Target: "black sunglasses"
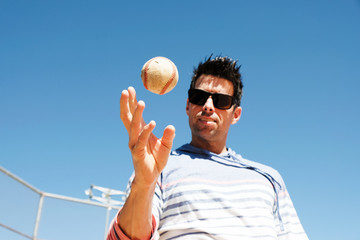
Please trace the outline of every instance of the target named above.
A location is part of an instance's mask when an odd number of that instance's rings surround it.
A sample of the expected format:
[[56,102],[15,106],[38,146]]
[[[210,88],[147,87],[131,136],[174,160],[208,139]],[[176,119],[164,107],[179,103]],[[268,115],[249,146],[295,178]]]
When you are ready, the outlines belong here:
[[203,90],[197,89],[189,89],[188,94],[189,101],[193,104],[200,105],[204,105],[209,97],[211,96],[215,108],[216,108],[224,110],[230,109],[232,106],[234,101],[234,97],[233,96],[217,93],[211,93]]

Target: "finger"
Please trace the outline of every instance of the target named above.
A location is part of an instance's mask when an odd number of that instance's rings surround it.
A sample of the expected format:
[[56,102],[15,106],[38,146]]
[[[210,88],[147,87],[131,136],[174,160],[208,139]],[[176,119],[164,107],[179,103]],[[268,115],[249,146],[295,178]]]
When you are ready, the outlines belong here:
[[131,150],[135,145],[142,130],[142,124],[141,126],[142,119],[142,115],[145,107],[145,103],[143,101],[139,101],[132,117],[132,118],[129,131],[129,146]]
[[141,149],[145,149],[146,146],[149,140],[149,138],[156,125],[155,121],[150,121],[143,129],[140,135],[139,134],[138,142],[136,144],[136,148]]
[[[136,97],[136,93],[135,89],[131,86],[128,88],[129,98],[129,108],[131,113],[134,113],[135,110],[138,102]],[[146,125],[146,124],[144,120],[143,119],[141,123],[143,127],[144,126]]]
[[135,89],[131,86],[129,88],[128,86],[129,100],[129,107],[132,114],[135,110],[137,105],[136,93]]
[[122,121],[125,127],[128,131],[129,133],[130,126],[132,119],[132,112],[130,111],[129,102],[129,93],[127,90],[123,90],[121,95],[120,102],[120,118]]

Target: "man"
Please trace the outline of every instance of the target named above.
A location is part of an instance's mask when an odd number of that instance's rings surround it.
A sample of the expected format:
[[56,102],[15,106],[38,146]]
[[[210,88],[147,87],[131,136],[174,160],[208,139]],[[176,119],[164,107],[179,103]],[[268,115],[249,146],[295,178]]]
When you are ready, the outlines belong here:
[[242,110],[240,103],[243,87],[237,62],[225,57],[209,57],[195,69],[188,95],[186,109],[192,136],[191,142],[171,152],[175,131],[174,126],[167,126],[160,140],[152,134],[156,122],[145,123],[142,117],[145,105],[142,101],[137,102],[134,88],[123,91],[120,99],[121,118],[129,134],[129,147],[133,158],[134,174],[130,181],[127,200],[114,220],[109,232],[108,239],[260,239],[308,239],[298,218],[281,176],[272,168],[245,159],[226,146],[227,135],[231,125],[237,123],[240,118]]

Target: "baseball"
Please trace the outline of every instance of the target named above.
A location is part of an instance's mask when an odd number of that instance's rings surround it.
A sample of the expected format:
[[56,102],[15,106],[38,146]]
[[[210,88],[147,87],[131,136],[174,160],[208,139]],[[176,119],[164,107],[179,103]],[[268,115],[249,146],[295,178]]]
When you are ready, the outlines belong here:
[[162,95],[167,93],[171,91],[176,85],[178,81],[178,72],[177,68],[173,62],[167,58],[158,56],[160,57],[155,57],[147,61],[142,68],[141,72],[141,76],[143,83],[144,87],[148,90],[154,93]]

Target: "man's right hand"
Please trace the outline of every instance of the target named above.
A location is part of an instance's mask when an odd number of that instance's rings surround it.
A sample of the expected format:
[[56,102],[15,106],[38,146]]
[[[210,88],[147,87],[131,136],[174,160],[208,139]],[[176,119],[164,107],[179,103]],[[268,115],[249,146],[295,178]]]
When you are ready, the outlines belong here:
[[152,202],[157,180],[161,172],[165,166],[169,157],[175,135],[175,128],[170,125],[166,127],[161,138],[157,138],[152,132],[156,125],[153,120],[146,124],[143,118],[143,113],[145,106],[145,102],[136,100],[136,93],[134,88],[130,87],[123,91],[120,100],[120,117],[129,135],[129,146],[131,153],[135,172],[135,176],[131,186],[131,191],[123,207],[119,213],[117,219],[119,226],[125,234],[131,239],[149,239],[152,231]]
[[144,186],[155,184],[161,172],[165,166],[172,148],[173,140],[175,136],[175,128],[170,125],[166,127],[161,138],[159,140],[152,132],[156,125],[154,121],[150,121],[147,125],[143,118],[143,113],[145,106],[145,102],[136,100],[136,93],[134,88],[130,87],[126,90],[123,90],[120,101],[120,116],[123,123],[129,134],[129,146],[132,156],[135,173],[135,182]]

